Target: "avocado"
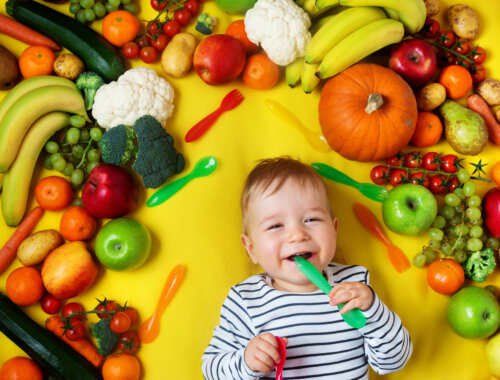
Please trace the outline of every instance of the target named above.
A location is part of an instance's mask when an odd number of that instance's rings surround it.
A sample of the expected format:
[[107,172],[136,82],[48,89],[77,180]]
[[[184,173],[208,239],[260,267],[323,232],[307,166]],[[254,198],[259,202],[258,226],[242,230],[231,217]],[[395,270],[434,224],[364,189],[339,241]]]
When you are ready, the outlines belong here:
[[7,90],[14,86],[21,79],[18,65],[17,58],[7,49],[0,44],[0,90]]

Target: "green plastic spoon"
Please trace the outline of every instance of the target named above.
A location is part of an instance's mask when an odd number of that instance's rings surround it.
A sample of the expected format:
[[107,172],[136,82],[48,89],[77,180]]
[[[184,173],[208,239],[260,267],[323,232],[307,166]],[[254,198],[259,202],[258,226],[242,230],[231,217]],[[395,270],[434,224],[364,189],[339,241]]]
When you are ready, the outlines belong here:
[[217,168],[217,161],[215,157],[211,156],[207,156],[198,160],[193,169],[190,173],[174,181],[167,184],[151,195],[146,204],[150,207],[158,206],[171,197],[176,193],[190,181],[193,179],[206,176],[212,173]]
[[[294,260],[297,266],[302,273],[315,285],[323,292],[328,295],[332,288],[328,282],[318,270],[307,260],[300,256],[295,256]],[[366,323],[366,319],[360,309],[353,309],[341,315],[345,322],[354,328],[358,329],[364,327]],[[346,303],[342,303],[338,305],[339,311]]]

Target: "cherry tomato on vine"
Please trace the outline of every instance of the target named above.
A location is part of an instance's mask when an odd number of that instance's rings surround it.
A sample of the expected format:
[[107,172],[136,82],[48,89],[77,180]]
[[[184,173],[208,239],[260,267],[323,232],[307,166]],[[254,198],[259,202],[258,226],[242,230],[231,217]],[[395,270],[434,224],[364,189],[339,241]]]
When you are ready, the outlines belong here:
[[180,23],[177,20],[173,19],[163,24],[162,29],[166,36],[171,37],[171,38],[177,34],[181,31],[181,27]]
[[109,324],[110,329],[115,332],[119,334],[123,333],[127,331],[128,331],[131,326],[131,322],[130,318],[127,313],[121,312],[119,312],[114,315]]
[[184,8],[188,10],[192,17],[198,16],[197,15],[199,11],[199,4],[197,0],[189,0],[183,5],[184,7]]
[[456,173],[458,170],[457,165],[458,167],[458,160],[457,156],[451,154],[447,155],[446,155],[440,159],[444,162],[440,165],[440,166],[442,170],[443,170],[447,173]]
[[131,325],[134,325],[138,318],[138,313],[136,309],[132,308],[128,307],[122,311],[125,313],[129,316],[131,323]]
[[[105,301],[100,301],[99,305],[96,308],[97,311],[102,311],[100,312],[108,311],[112,311],[116,310],[120,307],[119,306],[116,302],[112,301],[104,300]],[[98,313],[97,316],[101,319],[107,318],[111,318],[114,314],[102,313]]]
[[446,188],[445,181],[446,183],[446,177],[443,175],[433,175],[430,180],[430,183],[429,188],[433,194],[441,194],[445,193],[447,189]]
[[152,42],[152,46],[159,52],[162,52],[165,48],[167,45],[169,41],[169,37],[162,33],[159,33],[155,40]]
[[421,185],[427,188],[429,187],[430,182],[428,177],[426,173],[422,172],[414,172],[410,177],[410,183]]
[[459,186],[459,182],[456,176],[455,176],[448,178],[447,191],[448,192],[452,192],[455,188]]
[[438,170],[437,163],[441,164],[439,154],[435,152],[429,152],[424,155],[423,160],[423,167],[425,170],[434,171]]
[[122,48],[122,52],[125,58],[130,59],[134,59],[138,57],[140,49],[138,44],[134,42],[129,42]]
[[464,38],[459,38],[457,42],[456,40],[456,46],[452,49],[457,53],[462,55],[466,55],[469,53],[470,49],[470,41]]
[[140,347],[140,340],[137,332],[133,331],[127,331],[120,336],[117,348],[119,352],[130,354],[135,354]]
[[58,313],[61,308],[62,304],[62,301],[49,293],[46,293],[43,297],[40,302],[41,307],[44,312],[48,314],[54,314]]
[[[63,317],[67,317],[73,314],[78,313],[84,312],[84,309],[82,305],[78,303],[74,302],[71,302],[67,304],[63,307],[62,314]],[[84,316],[83,314],[78,314],[80,315],[75,315],[72,319],[72,321],[81,320],[79,321],[83,320]]]
[[471,73],[472,79],[475,84],[482,82],[486,77],[486,71],[482,64],[476,64],[475,67],[474,72]]
[[174,13],[174,18],[183,26],[187,26],[189,23],[191,18],[191,14],[188,10],[184,8],[179,10]]
[[160,11],[164,9],[167,5],[167,3],[162,1],[163,0],[151,0],[150,3],[151,7],[155,10]]
[[439,22],[433,19],[427,19],[424,25],[423,30],[425,30],[424,34],[424,38],[435,39],[439,37],[440,26]]
[[443,30],[438,33],[438,41],[442,46],[447,47],[451,47],[455,44],[456,40],[456,36],[455,35],[452,31],[448,30]]
[[417,151],[413,151],[406,154],[404,158],[404,166],[410,168],[414,169],[422,166],[422,158],[423,160],[421,153]]
[[71,328],[67,330],[66,329],[65,335],[69,340],[73,341],[82,339],[85,337],[86,333],[85,327],[82,321],[73,319],[71,322]]
[[147,46],[140,49],[140,57],[144,63],[152,63],[156,61],[157,57],[157,52],[155,48],[151,46]]
[[380,185],[384,185],[388,182],[388,178],[389,168],[386,166],[382,165],[378,165],[374,167],[373,167],[370,173],[370,177],[373,183]]
[[390,184],[394,187],[401,185],[406,182],[405,179],[407,179],[407,171],[402,169],[395,169],[390,172],[390,181],[389,179]]
[[145,36],[137,41],[138,46],[142,49],[143,48],[149,46],[150,46],[150,38],[149,36]]
[[479,64],[484,62],[486,58],[487,55],[486,50],[479,46],[476,46],[475,48],[470,51],[471,55],[474,62],[474,63]]
[[391,157],[385,160],[387,165],[396,166],[400,166],[401,164],[401,157],[398,155],[396,155]]
[[160,31],[161,30],[161,26],[159,20],[154,20],[156,21],[149,21],[147,24],[148,35],[152,36],[153,37],[157,35]]

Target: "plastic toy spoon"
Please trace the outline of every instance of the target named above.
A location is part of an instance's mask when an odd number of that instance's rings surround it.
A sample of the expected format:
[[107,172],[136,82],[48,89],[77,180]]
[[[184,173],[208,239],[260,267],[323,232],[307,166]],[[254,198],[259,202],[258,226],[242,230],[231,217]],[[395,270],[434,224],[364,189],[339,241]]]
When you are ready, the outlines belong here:
[[278,344],[278,350],[281,358],[280,362],[276,367],[276,380],[283,380],[283,374],[282,374],[284,366],[286,359],[286,346],[282,338],[277,336],[275,336],[276,340]]
[[176,193],[190,181],[196,178],[206,176],[212,173],[217,168],[217,161],[215,157],[211,156],[207,156],[200,159],[190,173],[164,186],[151,195],[146,204],[150,207],[158,206],[171,197]]
[[294,114],[280,104],[275,101],[268,99],[265,100],[266,105],[276,116],[302,133],[307,139],[310,145],[315,149],[321,152],[327,152],[331,150],[325,138],[321,134],[315,133],[310,130],[304,126]]
[[[295,256],[294,260],[297,266],[302,273],[315,285],[323,292],[328,295],[332,288],[328,282],[318,270],[307,260],[300,256]],[[366,319],[362,312],[358,309],[353,309],[341,315],[345,322],[354,328],[358,329],[364,327],[366,323]],[[338,305],[339,311],[346,303],[342,303]]]
[[179,287],[184,275],[184,269],[182,265],[178,265],[172,269],[165,283],[157,305],[153,315],[144,321],[140,326],[138,331],[140,340],[143,343],[151,343],[158,337],[159,333],[161,317],[166,307],[173,297]]

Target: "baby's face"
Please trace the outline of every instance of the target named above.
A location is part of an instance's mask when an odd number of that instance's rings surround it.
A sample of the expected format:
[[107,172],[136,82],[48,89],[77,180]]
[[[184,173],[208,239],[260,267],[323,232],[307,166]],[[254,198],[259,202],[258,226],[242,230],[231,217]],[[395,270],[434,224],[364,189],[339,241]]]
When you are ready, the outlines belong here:
[[287,180],[279,190],[273,194],[268,191],[261,195],[252,197],[248,205],[247,222],[247,234],[242,235],[242,241],[253,262],[259,264],[265,271],[273,276],[275,287],[282,290],[294,292],[310,292],[317,289],[298,269],[293,259],[295,255],[301,255],[313,264],[321,272],[332,260],[336,251],[337,220],[330,215],[329,204],[325,190],[320,187],[314,187],[310,184],[303,185],[293,180]]

